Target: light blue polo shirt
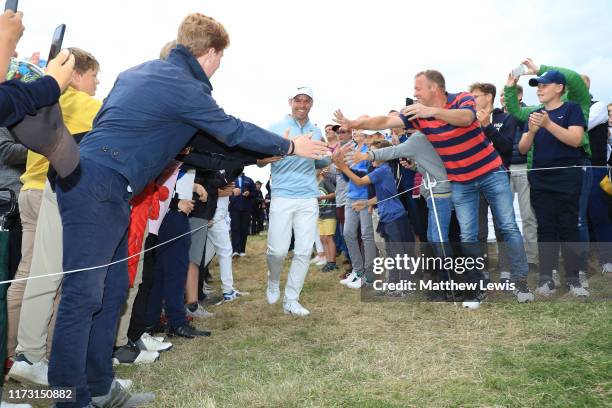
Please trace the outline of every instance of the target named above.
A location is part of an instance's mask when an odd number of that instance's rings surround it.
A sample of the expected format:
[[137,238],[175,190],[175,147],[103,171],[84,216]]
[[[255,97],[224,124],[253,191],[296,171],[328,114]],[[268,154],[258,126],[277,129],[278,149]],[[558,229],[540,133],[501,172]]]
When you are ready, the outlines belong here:
[[[272,193],[272,197],[299,198],[312,198],[320,195],[316,179],[315,160],[293,156],[288,156],[277,162],[271,164],[271,172],[272,180],[271,185]],[[270,126],[269,130],[283,137],[286,130],[290,128],[289,138],[292,139],[303,134],[312,132],[312,140],[322,140],[322,135],[321,130],[309,120],[305,124],[303,127],[290,115],[288,115],[280,121]]]

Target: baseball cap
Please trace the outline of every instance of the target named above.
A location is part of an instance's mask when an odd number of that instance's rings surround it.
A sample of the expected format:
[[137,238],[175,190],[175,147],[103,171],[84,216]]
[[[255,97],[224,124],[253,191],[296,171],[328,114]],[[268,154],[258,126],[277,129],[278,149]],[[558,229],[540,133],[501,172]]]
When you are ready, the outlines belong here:
[[290,97],[292,99],[299,95],[306,95],[313,99],[313,92],[311,88],[307,86],[298,86],[291,92]]
[[71,174],[77,166],[79,162],[79,151],[76,143],[74,139],[63,123],[62,115],[58,103],[39,109],[35,115],[28,115],[20,122],[11,129],[16,138],[29,149],[46,157],[57,172],[59,176],[63,178]]
[[553,84],[551,83],[566,85],[566,80],[563,74],[556,70],[551,70],[544,72],[541,76],[529,79],[529,84],[531,87],[535,87],[539,84]]

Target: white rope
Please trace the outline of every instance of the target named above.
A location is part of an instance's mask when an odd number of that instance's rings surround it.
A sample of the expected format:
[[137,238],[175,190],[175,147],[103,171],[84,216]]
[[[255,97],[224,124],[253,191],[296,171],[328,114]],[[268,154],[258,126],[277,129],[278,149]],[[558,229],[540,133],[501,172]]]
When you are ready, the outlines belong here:
[[[589,166],[571,165],[573,166],[557,167],[544,168],[528,169],[506,170],[498,170],[492,173],[502,173],[525,172],[531,171],[550,170],[561,169],[578,168],[582,169],[591,168],[603,168],[607,170],[608,166]],[[418,188],[423,187],[427,188],[423,182],[420,185],[404,191],[380,201],[376,203],[380,203],[397,197],[407,193]],[[438,180],[434,179],[433,181],[436,185],[437,183],[452,182],[449,180]],[[338,206],[338,204],[318,204],[321,206]]]
[[119,260],[103,265],[72,270],[35,276],[31,276],[27,277],[4,281],[0,281],[0,285],[10,283],[28,280],[31,279],[41,278],[60,275],[64,275],[79,272],[92,270],[104,268],[123,262],[127,261],[135,257],[142,255],[147,252],[169,243],[183,237],[194,233],[207,226],[206,224],[188,232],[175,237],[140,252],[132,255],[126,258]]
[[[0,285],[40,278],[62,275],[98,269],[105,268],[128,260],[146,253],[147,252],[167,244],[185,236],[192,234],[207,226],[205,225],[156,245],[126,258],[102,265],[60,272],[14,279],[10,280],[0,281]],[[395,198],[421,187],[424,187],[428,189],[434,202],[434,213],[440,235],[440,229],[437,212],[434,199],[433,189],[438,183],[449,182],[451,180],[435,180],[431,181],[428,174],[426,174],[428,181],[412,188],[387,198],[378,202],[379,203]],[[546,168],[513,170],[500,170],[495,172],[516,172],[557,169],[574,168],[607,168],[607,166],[575,166]],[[334,206],[338,204],[319,204],[323,206],[327,205]]]

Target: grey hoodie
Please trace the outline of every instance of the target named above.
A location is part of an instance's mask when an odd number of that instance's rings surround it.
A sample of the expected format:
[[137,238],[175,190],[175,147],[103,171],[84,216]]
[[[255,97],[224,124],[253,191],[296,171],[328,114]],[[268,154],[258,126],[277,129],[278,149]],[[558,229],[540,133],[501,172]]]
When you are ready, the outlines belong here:
[[[399,158],[406,158],[413,159],[417,164],[417,171],[423,175],[423,182],[426,183],[428,173],[432,183],[435,179],[436,185],[432,188],[434,195],[449,194],[451,191],[451,184],[447,179],[447,175],[442,160],[424,134],[420,132],[416,132],[409,136],[407,140],[401,144],[375,150],[369,152],[372,159],[378,161],[386,161]],[[429,195],[429,190],[423,186],[420,190],[422,195],[427,199]]]

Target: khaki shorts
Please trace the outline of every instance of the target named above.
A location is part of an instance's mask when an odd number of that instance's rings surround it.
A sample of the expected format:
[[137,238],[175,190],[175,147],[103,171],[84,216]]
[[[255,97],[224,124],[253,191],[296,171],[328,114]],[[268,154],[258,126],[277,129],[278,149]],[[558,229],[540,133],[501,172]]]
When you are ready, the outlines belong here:
[[336,229],[336,221],[335,217],[330,219],[318,219],[318,225],[319,235],[325,236],[334,235],[335,235]]

